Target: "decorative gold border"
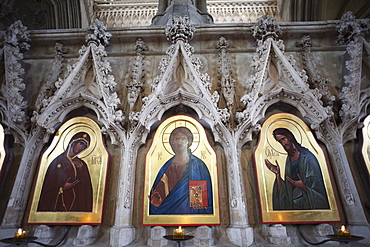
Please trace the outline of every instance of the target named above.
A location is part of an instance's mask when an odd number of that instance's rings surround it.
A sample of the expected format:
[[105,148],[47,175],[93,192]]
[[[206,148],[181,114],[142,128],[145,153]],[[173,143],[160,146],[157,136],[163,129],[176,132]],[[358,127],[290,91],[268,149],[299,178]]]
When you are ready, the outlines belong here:
[[[107,181],[107,171],[109,160],[109,153],[105,148],[101,132],[100,127],[94,120],[87,117],[77,117],[69,120],[62,125],[56,133],[49,148],[45,151],[41,158],[40,167],[35,188],[28,220],[28,224],[87,224],[94,225],[101,224],[102,220],[103,209],[105,189]],[[81,132],[85,132],[89,134],[90,138],[90,144],[88,148],[80,153],[78,157],[85,161],[88,167],[91,179],[93,191],[93,207],[92,212],[38,212],[37,208],[40,197],[42,187],[48,166],[54,158],[66,150],[69,141],[75,134]]]
[[[191,117],[183,115],[177,115],[169,118],[162,122],[155,133],[152,144],[146,156],[144,193],[143,200],[143,225],[220,225],[219,208],[218,177],[217,176],[217,162],[216,153],[210,145],[207,139],[206,133],[203,126],[198,121]],[[173,129],[182,126],[189,128],[192,133],[194,138],[192,146],[190,148],[193,154],[202,160],[206,164],[211,176],[213,195],[214,213],[210,215],[202,214],[204,215],[149,215],[149,196],[152,185],[159,170],[167,160],[173,156],[172,150],[169,144],[169,136]]]
[[[260,199],[260,204],[262,216],[262,222],[265,224],[286,223],[340,222],[340,217],[329,175],[328,169],[323,151],[317,143],[312,133],[309,128],[300,118],[288,113],[278,113],[271,116],[263,123],[259,140],[255,153],[255,161]],[[275,164],[275,160],[279,163],[282,179],[284,176],[285,166],[285,162],[287,155],[285,151],[281,146],[274,138],[272,132],[275,129],[280,127],[287,128],[293,133],[297,140],[304,147],[308,148],[318,159],[321,169],[325,185],[330,207],[330,209],[326,210],[273,210],[272,199],[272,193],[275,176],[266,166],[264,160],[268,159]]]
[[368,174],[370,174],[370,115],[366,117],[364,121],[364,126],[362,129],[363,140],[362,151],[363,158],[367,168]]

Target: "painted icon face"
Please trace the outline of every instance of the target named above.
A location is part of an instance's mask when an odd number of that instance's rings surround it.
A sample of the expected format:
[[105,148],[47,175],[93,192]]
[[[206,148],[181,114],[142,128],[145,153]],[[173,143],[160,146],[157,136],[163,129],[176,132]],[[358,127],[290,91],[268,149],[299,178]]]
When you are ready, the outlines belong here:
[[187,152],[189,143],[188,139],[186,135],[180,132],[174,136],[172,141],[172,145],[171,145],[173,150],[176,154],[181,153]]
[[276,135],[276,139],[283,147],[288,153],[294,149],[293,143],[291,141],[287,136],[283,135]]
[[74,143],[73,146],[73,150],[74,154],[77,154],[81,152],[87,148],[87,144],[83,141],[78,141]]

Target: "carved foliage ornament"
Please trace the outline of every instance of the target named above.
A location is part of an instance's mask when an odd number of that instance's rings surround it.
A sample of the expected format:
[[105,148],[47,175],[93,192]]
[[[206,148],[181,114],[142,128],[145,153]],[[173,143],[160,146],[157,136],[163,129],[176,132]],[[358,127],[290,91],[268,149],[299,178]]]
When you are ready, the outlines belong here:
[[142,86],[143,86],[143,82],[142,80],[144,76],[143,71],[144,73],[144,57],[143,53],[147,48],[145,44],[141,38],[138,38],[135,44],[135,50],[137,55],[135,61],[133,70],[132,81],[126,83],[126,85],[128,89],[128,101],[130,108],[130,110],[133,110],[135,104],[138,98],[139,94],[143,89]]
[[282,32],[280,26],[279,26],[274,18],[268,15],[265,15],[258,19],[257,25],[255,25],[252,29],[252,33],[254,38],[258,40],[265,41],[268,37],[272,37],[274,40],[278,38],[278,36],[282,34]]
[[94,22],[94,24],[90,26],[89,31],[93,33],[87,35],[86,37],[86,41],[87,43],[91,42],[95,42],[104,46],[108,45],[109,43],[109,41],[112,35],[108,32],[106,32],[106,25],[105,27],[103,21],[96,19]]
[[187,42],[192,39],[195,31],[195,27],[194,26],[189,24],[189,17],[187,16],[176,16],[172,18],[172,23],[166,27],[165,32],[168,40],[172,42],[172,43],[176,43],[178,40],[182,40],[183,42]]
[[64,55],[68,50],[68,48],[59,43],[56,43],[55,46],[54,50],[56,54],[54,60],[52,64],[51,70],[48,76],[47,81],[46,83],[42,85],[41,89],[36,102],[35,105],[37,110],[41,110],[42,106],[47,106],[50,102],[50,96],[52,96],[52,93],[56,91],[55,81],[57,81],[62,71],[64,64]]
[[[311,41],[311,37],[308,35],[304,35],[298,43],[297,46],[302,48],[302,59],[304,67],[306,71],[310,72],[312,78],[309,81],[311,88],[315,88],[318,92],[320,94],[319,99],[321,98],[322,105],[332,107],[335,100],[335,96],[331,95],[328,86],[330,80],[322,77],[320,71],[317,67],[314,56],[311,51],[312,44]],[[330,117],[335,113],[332,113],[332,108],[331,110]]]
[[219,56],[219,62],[218,60],[219,66],[219,77],[222,93],[226,101],[227,106],[231,112],[232,107],[234,103],[235,87],[235,79],[234,79],[230,76],[232,72],[231,71],[231,67],[230,63],[229,55],[227,50],[229,45],[227,41],[223,36],[219,40],[218,44]]
[[337,26],[337,30],[339,34],[337,40],[338,44],[345,45],[350,43],[348,42],[354,41],[355,36],[361,35],[366,31],[368,31],[370,27],[370,23],[369,19],[361,20],[356,20],[355,17],[351,11],[347,11],[342,17],[338,25]]
[[2,93],[6,101],[7,108],[5,116],[9,116],[8,120],[10,125],[17,124],[13,126],[17,129],[21,127],[24,131],[29,121],[25,111],[28,105],[21,93],[26,87],[21,77],[24,73],[24,70],[19,62],[24,57],[20,50],[28,50],[30,46],[28,43],[29,39],[29,31],[27,31],[27,27],[23,26],[22,21],[17,21],[9,27],[3,36],[5,40],[4,52],[5,66],[5,74],[6,82],[2,89]]

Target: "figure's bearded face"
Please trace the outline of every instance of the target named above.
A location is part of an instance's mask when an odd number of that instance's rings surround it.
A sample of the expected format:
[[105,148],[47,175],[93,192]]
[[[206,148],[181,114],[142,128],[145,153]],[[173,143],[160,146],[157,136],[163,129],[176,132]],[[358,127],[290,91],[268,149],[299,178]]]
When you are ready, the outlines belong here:
[[292,142],[287,136],[283,135],[276,135],[275,137],[277,141],[281,144],[284,149],[284,150],[288,152],[288,154],[292,152],[294,150],[294,146]]
[[186,135],[180,132],[173,137],[171,144],[171,146],[173,150],[176,154],[178,154],[182,153],[187,152],[189,145],[189,141]]

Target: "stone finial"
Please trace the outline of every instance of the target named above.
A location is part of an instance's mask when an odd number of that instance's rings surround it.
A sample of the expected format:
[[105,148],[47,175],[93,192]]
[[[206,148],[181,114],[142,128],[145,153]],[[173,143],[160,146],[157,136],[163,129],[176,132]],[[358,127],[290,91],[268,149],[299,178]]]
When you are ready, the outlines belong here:
[[86,36],[86,41],[87,43],[91,42],[95,42],[104,46],[108,45],[109,43],[109,41],[112,35],[108,32],[106,32],[106,25],[105,27],[103,21],[96,19],[94,22],[94,24],[90,26],[88,31],[93,32],[87,35]]
[[361,20],[356,20],[355,17],[351,11],[347,11],[342,17],[339,23],[336,28],[339,34],[337,40],[338,44],[343,45],[349,44],[352,40],[353,41],[356,36],[362,35],[363,32],[369,30],[370,26],[370,22],[369,20],[359,21]]
[[128,82],[126,85],[128,89],[128,95],[127,99],[130,106],[130,110],[134,110],[133,109],[138,98],[141,91],[142,93],[143,89],[143,82],[142,80],[144,76],[143,71],[144,73],[144,57],[143,53],[147,48],[146,44],[144,42],[140,37],[136,41],[135,46],[135,50],[137,55],[133,66],[133,70],[132,81]]
[[265,15],[258,19],[258,21],[256,25],[252,27],[252,32],[253,36],[255,39],[263,41],[270,37],[272,37],[274,40],[278,38],[278,36],[282,34],[282,32],[280,26],[279,26],[274,18],[268,15]]
[[19,20],[18,20],[8,27],[5,33],[1,35],[4,39],[5,43],[11,45],[15,47],[18,46],[20,49],[24,50],[28,50],[30,46],[27,42],[30,40],[29,35],[30,31],[27,31],[27,27],[23,25],[21,21]]
[[180,40],[187,43],[188,41],[192,39],[195,31],[195,27],[194,26],[189,24],[189,20],[188,16],[177,16],[172,18],[172,23],[166,27],[165,34],[166,32],[167,39],[171,41],[173,43],[175,43]]

